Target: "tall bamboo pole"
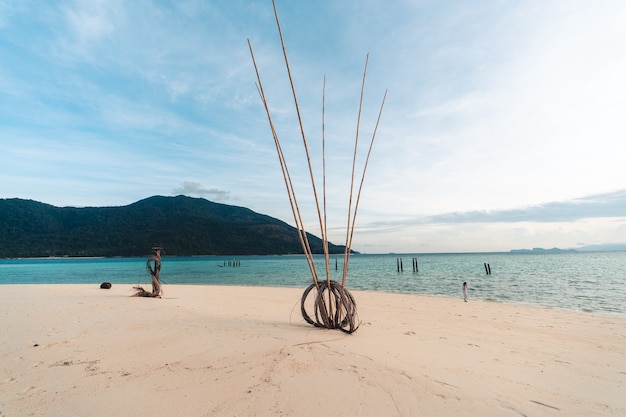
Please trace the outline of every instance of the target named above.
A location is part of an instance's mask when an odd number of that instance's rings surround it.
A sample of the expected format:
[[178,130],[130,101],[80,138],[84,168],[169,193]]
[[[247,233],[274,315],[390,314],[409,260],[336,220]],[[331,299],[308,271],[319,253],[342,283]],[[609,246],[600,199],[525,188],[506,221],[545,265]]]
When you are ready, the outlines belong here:
[[313,172],[309,150],[307,142],[300,110],[298,102],[295,88],[291,72],[285,45],[277,10],[275,0],[272,0],[274,11],[276,21],[281,42],[282,49],[286,67],[290,83],[299,124],[306,155],[313,192],[315,200],[321,233],[324,234],[324,230],[319,200]]
[[369,54],[367,54],[366,59],[362,82],[359,106],[357,121],[355,143],[352,167],[348,209],[346,236],[344,255],[344,265],[342,282],[342,286],[345,286],[348,268],[348,261],[350,254],[350,249],[349,242],[351,221],[352,209],[352,202],[354,186],[354,178],[357,154],[361,115],[362,111],[362,106],[367,69]]
[[[359,203],[362,189],[366,172],[373,145],[378,128],[382,113],[387,94],[387,90],[386,90],[382,101],[377,120],[373,134],[370,143],[369,149],[366,157],[358,192],[355,206],[354,215],[352,219],[352,223],[349,227],[350,236],[347,244],[348,252],[352,245],[352,240],[356,223],[356,217],[358,210]],[[347,266],[348,258],[344,266],[344,274],[342,278],[342,285],[344,285],[347,278],[348,264]]]
[[[323,248],[325,261],[327,288],[331,286],[328,242],[327,229],[327,210],[326,187],[326,181],[325,138],[325,99],[326,77],[324,74],[322,101],[322,150],[323,172],[323,219],[324,221],[322,237],[323,235]],[[330,289],[328,292],[328,315],[332,317],[332,295]]]
[[256,73],[258,82],[257,89],[263,103],[268,119],[274,140],[289,199],[299,239],[305,255],[315,285],[318,286],[318,277],[308,239],[302,218],[296,198],[295,192],[284,156],[277,133],[272,120],[269,108],[262,85],[260,76],[250,41],[248,38],[248,43]]

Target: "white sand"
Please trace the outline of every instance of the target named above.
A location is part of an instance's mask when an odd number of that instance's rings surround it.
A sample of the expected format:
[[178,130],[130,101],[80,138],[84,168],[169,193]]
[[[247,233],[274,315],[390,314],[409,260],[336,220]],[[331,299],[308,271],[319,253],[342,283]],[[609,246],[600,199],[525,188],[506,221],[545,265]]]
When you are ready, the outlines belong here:
[[614,317],[455,299],[354,291],[362,324],[354,335],[311,327],[300,318],[299,301],[303,289],[166,285],[164,299],[130,298],[132,285],[114,285],[110,291],[83,285],[0,285],[0,417],[49,416],[164,416],[376,416],[626,416],[626,319]]

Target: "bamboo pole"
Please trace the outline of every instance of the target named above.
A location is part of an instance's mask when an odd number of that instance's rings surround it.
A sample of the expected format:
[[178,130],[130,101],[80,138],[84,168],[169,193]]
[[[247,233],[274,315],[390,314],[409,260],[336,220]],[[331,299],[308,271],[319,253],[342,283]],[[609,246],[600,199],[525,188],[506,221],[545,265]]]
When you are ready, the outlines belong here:
[[[326,76],[324,75],[323,83],[322,106],[322,150],[323,172],[323,222],[324,222],[322,235],[323,239],[323,248],[325,261],[326,275],[327,288],[331,288],[329,256],[327,228],[327,209],[326,186],[326,181],[325,136],[325,100]],[[330,289],[328,292],[328,310],[329,316],[332,316],[332,295]]]
[[318,288],[318,280],[317,273],[302,218],[296,198],[295,192],[280,143],[271,115],[264,91],[250,40],[248,38],[248,43],[256,73],[258,82],[257,86],[257,90],[260,96],[266,112],[274,140],[289,199],[299,239],[305,255],[314,283]]
[[342,286],[344,286],[347,278],[348,265],[348,261],[350,254],[350,248],[349,244],[352,208],[352,202],[354,186],[354,178],[357,154],[361,115],[362,111],[362,106],[367,68],[369,58],[369,54],[367,54],[366,59],[362,82],[358,114],[357,119],[355,143],[352,167],[351,176],[351,183],[350,188],[348,210],[344,256],[344,265],[342,281]]
[[318,195],[313,172],[309,150],[307,142],[300,110],[292,75],[291,72],[283,36],[276,6],[275,0],[272,0],[275,17],[280,37],[283,54],[292,92],[302,138],[305,150],[308,165],[312,188],[316,205],[319,223],[322,234],[325,234],[324,229],[321,212]]
[[[387,90],[386,90],[382,101],[377,120],[368,151],[365,162],[357,196],[353,218],[352,223],[349,228],[350,235],[346,250],[348,254],[351,249],[353,236],[356,223],[356,217],[358,210],[359,203],[366,172],[369,160],[378,128],[387,94]],[[348,257],[344,266],[344,274],[342,280],[342,285],[344,285],[347,278],[348,264],[347,266]]]

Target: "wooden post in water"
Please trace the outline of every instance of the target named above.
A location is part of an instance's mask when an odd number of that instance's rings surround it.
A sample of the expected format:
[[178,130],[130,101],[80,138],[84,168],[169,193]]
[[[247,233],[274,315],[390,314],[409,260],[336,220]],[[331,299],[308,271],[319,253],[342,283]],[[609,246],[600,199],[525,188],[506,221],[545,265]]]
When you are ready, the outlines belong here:
[[402,266],[402,258],[396,258],[396,262],[398,267],[398,272],[404,272],[404,268]]
[[413,258],[412,260],[413,268],[413,272],[416,273],[418,272],[418,262],[417,258]]
[[397,258],[397,271],[399,272],[403,272],[403,269],[402,258]]
[[491,275],[491,271],[490,266],[488,263],[484,263],[484,265],[485,271],[487,275]]

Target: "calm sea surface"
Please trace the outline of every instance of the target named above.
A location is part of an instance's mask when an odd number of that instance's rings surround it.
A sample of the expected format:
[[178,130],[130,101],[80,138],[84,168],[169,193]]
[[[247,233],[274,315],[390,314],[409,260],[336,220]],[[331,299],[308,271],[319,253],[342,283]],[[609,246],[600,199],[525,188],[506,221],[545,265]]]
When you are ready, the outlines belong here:
[[[462,282],[467,281],[469,285],[469,298],[490,301],[533,305],[589,312],[615,314],[626,317],[626,252],[577,252],[573,253],[513,253],[353,255],[350,259],[347,287],[353,289],[458,297],[462,297]],[[247,256],[236,258],[236,264],[231,257],[164,257],[160,276],[164,284],[196,284],[305,287],[312,281],[304,256]],[[149,285],[151,279],[145,269],[146,258],[57,258],[53,259],[30,259],[0,260],[0,284],[97,284],[106,281],[116,284],[134,284]],[[343,256],[331,256],[331,279],[341,280]],[[317,257],[319,277],[325,277],[323,257]],[[418,270],[414,271],[413,258],[417,259]],[[489,265],[492,274],[486,274],[485,264]],[[397,270],[401,258],[402,270]]]

